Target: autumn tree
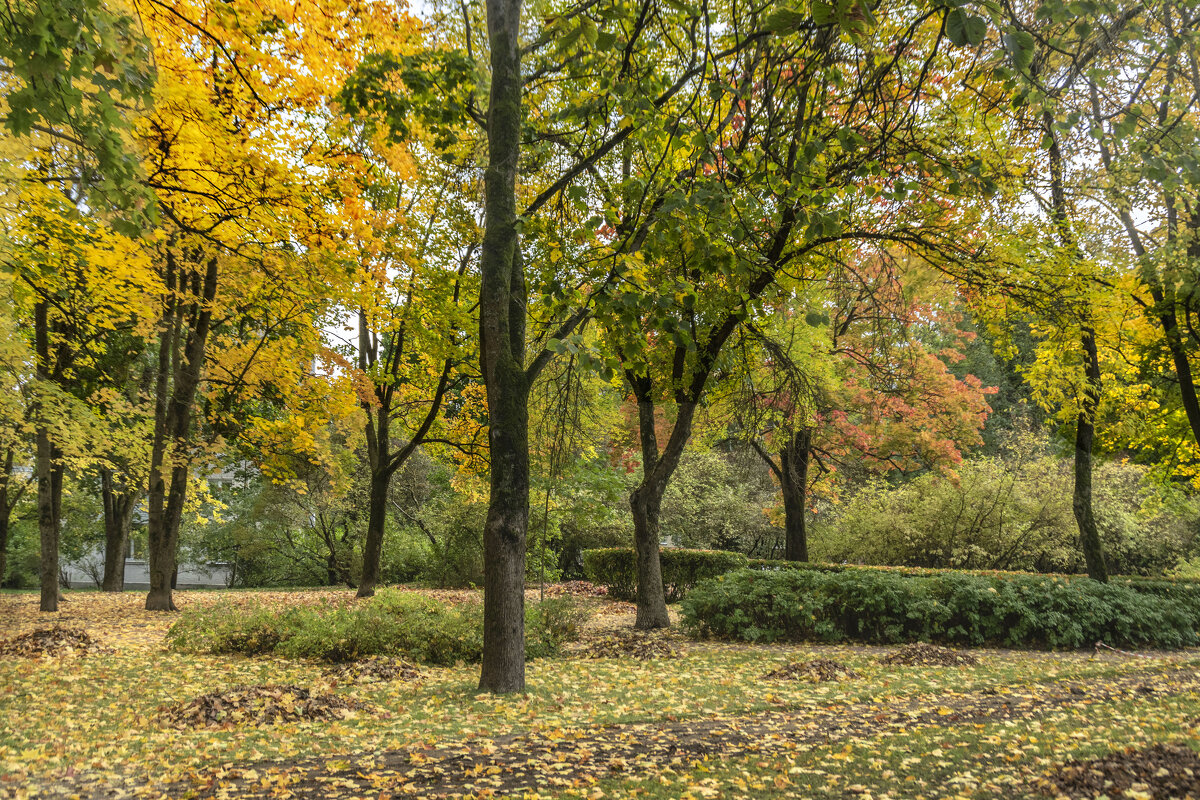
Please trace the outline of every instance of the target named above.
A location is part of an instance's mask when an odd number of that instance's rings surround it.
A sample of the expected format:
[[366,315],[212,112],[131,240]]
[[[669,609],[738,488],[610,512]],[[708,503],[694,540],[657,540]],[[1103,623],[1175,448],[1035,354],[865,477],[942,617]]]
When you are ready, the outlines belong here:
[[[896,253],[847,253],[841,266],[831,266],[824,283],[811,286],[808,293],[794,295],[770,317],[745,323],[734,346],[731,371],[716,392],[737,427],[775,476],[784,499],[785,559],[808,561],[806,518],[809,487],[823,478],[830,484],[843,465],[883,474],[901,474],[924,470],[953,470],[967,448],[982,443],[978,433],[988,415],[987,390],[975,376],[956,377],[949,369],[958,358],[967,335],[957,329],[956,298],[946,279]],[[813,462],[817,474],[809,478]]]

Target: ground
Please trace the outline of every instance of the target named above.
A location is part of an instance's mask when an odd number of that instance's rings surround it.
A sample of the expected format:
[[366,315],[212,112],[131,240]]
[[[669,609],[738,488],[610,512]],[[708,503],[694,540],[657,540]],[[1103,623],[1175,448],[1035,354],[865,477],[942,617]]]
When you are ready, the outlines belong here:
[[[165,651],[162,638],[174,615],[142,611],[143,595],[70,592],[59,615],[39,615],[32,593],[0,593],[0,640],[53,625],[88,632],[97,644],[35,659],[26,650],[0,655],[0,797],[494,797],[833,798],[1200,797],[1200,653],[962,651],[975,659],[938,656],[946,665],[910,664],[892,648],[852,646],[763,646],[689,641],[674,633],[628,640],[633,606],[594,599],[597,616],[567,657],[530,663],[527,694],[500,698],[476,692],[477,666],[419,669],[393,664],[334,674],[325,666],[277,659],[186,655]],[[229,598],[249,605],[325,602],[346,592],[180,592],[181,607]],[[231,723],[227,705],[243,701],[250,710]]]

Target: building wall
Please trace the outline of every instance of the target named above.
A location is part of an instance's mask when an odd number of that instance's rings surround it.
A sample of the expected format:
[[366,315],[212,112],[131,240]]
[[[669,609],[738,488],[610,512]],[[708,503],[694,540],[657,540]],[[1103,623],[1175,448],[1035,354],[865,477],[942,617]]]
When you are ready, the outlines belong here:
[[[182,563],[178,565],[177,589],[199,588],[227,588],[231,577],[230,567],[225,564],[201,564]],[[103,551],[95,550],[78,561],[65,563],[62,570],[72,588],[85,588],[98,585],[98,578],[103,572]],[[131,590],[149,590],[149,572],[148,563],[145,559],[126,558],[125,563],[124,587]]]

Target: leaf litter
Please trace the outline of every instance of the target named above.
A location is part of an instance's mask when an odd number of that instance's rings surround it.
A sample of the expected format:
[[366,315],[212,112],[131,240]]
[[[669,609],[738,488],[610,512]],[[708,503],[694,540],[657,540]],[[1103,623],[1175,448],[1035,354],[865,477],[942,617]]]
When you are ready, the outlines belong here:
[[842,663],[831,659],[817,658],[804,661],[790,663],[766,673],[761,678],[771,680],[786,679],[818,682],[837,681],[855,679],[861,677],[859,673]]
[[903,646],[894,652],[881,658],[880,662],[887,665],[926,666],[971,666],[979,663],[978,658],[971,654],[927,643],[914,643]]
[[221,727],[239,725],[270,725],[290,722],[343,719],[370,708],[367,704],[352,699],[315,691],[296,685],[260,685],[237,687],[229,690],[210,692],[186,702],[163,707],[159,716],[161,723],[178,728]]
[[1131,748],[1089,760],[1072,760],[1062,765],[1043,784],[1042,789],[1046,794],[1076,798],[1138,796],[1155,800],[1168,800],[1172,798],[1200,798],[1200,755],[1190,748],[1182,745],[1158,744],[1144,749]]
[[0,657],[14,657],[31,658],[69,656],[83,656],[111,652],[83,630],[56,626],[47,628],[40,628],[0,642]]

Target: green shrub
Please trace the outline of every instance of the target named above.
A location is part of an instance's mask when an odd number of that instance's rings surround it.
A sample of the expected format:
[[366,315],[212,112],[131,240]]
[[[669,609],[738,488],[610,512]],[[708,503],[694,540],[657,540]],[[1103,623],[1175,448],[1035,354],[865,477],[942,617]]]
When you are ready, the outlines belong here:
[[[668,602],[676,602],[701,581],[747,566],[749,560],[743,554],[725,551],[664,548],[661,552],[661,566],[664,588]],[[591,582],[606,586],[611,597],[623,600],[633,600],[636,596],[637,580],[634,550],[625,548],[603,548],[583,551],[585,577]]]
[[893,572],[860,569],[832,572],[798,569],[769,571],[744,569],[698,584],[682,602],[683,626],[694,635],[768,642],[801,641],[890,643],[925,641],[964,645],[1062,649],[1085,647],[1100,641],[1116,646],[1177,648],[1197,644],[1196,617],[1185,604],[1120,585],[1102,584],[1083,578],[1031,576],[991,577],[950,572],[934,577],[909,577]]
[[[345,605],[246,610],[222,602],[210,608],[185,611],[167,633],[168,646],[175,651],[255,655],[274,653],[291,658],[336,662],[351,661],[374,655],[397,656],[421,663],[440,665],[478,661],[482,653],[482,607],[476,602],[449,607],[422,595],[385,589],[369,600]],[[530,606],[526,612],[527,658],[556,656],[564,642],[576,638],[586,612],[569,597]]]
[[[972,458],[956,467],[954,476],[926,473],[897,485],[878,479],[849,494],[831,514],[811,530],[809,551],[815,559],[833,562],[849,561],[877,565],[910,565],[961,570],[992,569],[1071,574],[1086,569],[1072,509],[1071,461],[1024,449],[998,458]],[[1147,469],[1131,464],[1107,462],[1097,464],[1095,478],[1095,516],[1109,569],[1116,574],[1161,575],[1184,559],[1200,555],[1200,538],[1196,534],[1200,508],[1193,498],[1178,496],[1147,479]]]

